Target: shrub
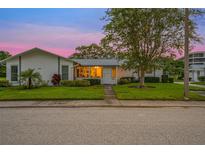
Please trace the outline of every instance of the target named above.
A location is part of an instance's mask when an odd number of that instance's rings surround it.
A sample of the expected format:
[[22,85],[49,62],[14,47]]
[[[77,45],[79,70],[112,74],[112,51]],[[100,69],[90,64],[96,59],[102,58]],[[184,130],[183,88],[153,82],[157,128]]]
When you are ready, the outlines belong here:
[[101,84],[101,80],[99,79],[94,79],[88,78],[90,79],[83,79],[89,81],[90,83],[90,85],[100,85]]
[[62,86],[75,87],[83,87],[90,86],[90,81],[86,80],[72,80],[74,81],[70,80],[62,80],[61,83]]
[[52,80],[51,81],[54,86],[56,86],[60,84],[60,82],[61,78],[59,74],[55,74],[52,76]]
[[200,76],[199,75],[198,80],[202,82],[205,81],[205,76]]
[[163,75],[161,76],[162,80],[162,83],[168,83],[169,82],[168,75]]
[[123,77],[119,79],[125,79],[132,83],[137,82],[137,79],[134,77]]
[[49,80],[47,81],[43,80],[42,82],[41,80],[40,86],[44,87],[48,87],[49,85]]
[[91,81],[85,80],[75,80],[75,86],[80,87],[86,87],[91,85],[90,82]]
[[0,87],[6,87],[10,86],[9,81],[7,80],[0,80]]
[[158,77],[145,77],[144,81],[146,82],[153,83],[159,83],[160,82],[160,78]]
[[174,78],[173,77],[169,77],[168,80],[169,83],[174,83]]
[[130,81],[126,79],[122,79],[122,77],[118,82],[118,84],[126,84],[130,83]]

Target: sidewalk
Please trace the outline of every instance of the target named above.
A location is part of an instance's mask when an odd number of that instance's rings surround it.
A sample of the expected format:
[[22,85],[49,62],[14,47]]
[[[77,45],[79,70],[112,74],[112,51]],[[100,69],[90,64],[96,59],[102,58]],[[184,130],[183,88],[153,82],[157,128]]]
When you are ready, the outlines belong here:
[[[189,83],[189,87],[190,86],[196,87],[205,88],[205,85],[201,85],[193,84]],[[180,84],[185,84],[182,82],[175,82],[173,83]]]
[[85,107],[140,107],[149,107],[147,108],[156,107],[205,107],[205,102],[203,101],[163,101],[135,100],[119,100],[121,101],[115,100],[107,102],[106,100],[72,100],[74,101],[68,100],[55,100],[53,101],[0,101],[0,108],[66,108]]

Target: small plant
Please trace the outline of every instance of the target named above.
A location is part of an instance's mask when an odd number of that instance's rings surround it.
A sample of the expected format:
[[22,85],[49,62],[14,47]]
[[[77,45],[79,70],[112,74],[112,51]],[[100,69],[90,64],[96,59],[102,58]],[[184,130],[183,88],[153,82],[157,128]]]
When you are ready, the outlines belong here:
[[160,82],[160,78],[158,77],[145,77],[144,81],[145,79],[145,82],[150,83],[159,83]]
[[7,80],[0,80],[0,87],[6,87],[10,86],[9,81]]
[[174,83],[174,78],[173,77],[169,77],[168,80],[169,83]]
[[168,83],[169,80],[168,77],[169,79],[168,75],[163,75],[161,76],[162,80],[162,83]]
[[49,80],[45,81],[46,80],[43,81],[39,84],[43,87],[48,87],[49,83]]
[[90,86],[90,81],[84,80],[72,80],[74,81],[70,80],[62,80],[61,83],[62,86],[75,87],[85,87]]
[[199,76],[198,79],[199,81],[204,82],[205,80],[205,76]]
[[55,74],[52,76],[52,80],[51,81],[54,86],[58,86],[60,84],[61,78],[59,74]]
[[126,79],[120,79],[118,82],[118,84],[126,84],[130,83],[130,81]]
[[39,72],[34,72],[34,69],[28,69],[28,70],[21,72],[21,81],[25,82],[26,86],[24,87],[30,89],[35,86],[38,86],[39,84],[42,80],[41,81],[41,76]]
[[89,81],[90,83],[90,85],[100,85],[101,84],[101,80],[99,79],[94,79],[88,78],[90,79],[83,79]]
[[125,79],[132,83],[138,82],[136,81],[138,80],[134,77],[123,77],[119,79]]

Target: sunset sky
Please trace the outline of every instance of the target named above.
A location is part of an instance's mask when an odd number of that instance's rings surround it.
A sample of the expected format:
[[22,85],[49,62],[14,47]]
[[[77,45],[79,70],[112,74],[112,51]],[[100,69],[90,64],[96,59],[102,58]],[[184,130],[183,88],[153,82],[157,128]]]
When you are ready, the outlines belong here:
[[[98,43],[103,36],[103,25],[105,25],[105,21],[101,20],[101,19],[105,14],[106,9],[0,9],[0,50],[8,50],[11,54],[15,54],[32,48],[37,47],[54,52],[58,54],[66,57],[75,51],[75,47],[82,45],[87,45],[91,43]],[[198,33],[205,38],[205,19],[200,17],[201,18],[196,19],[198,26]],[[205,45],[196,45],[195,50],[205,50]]]

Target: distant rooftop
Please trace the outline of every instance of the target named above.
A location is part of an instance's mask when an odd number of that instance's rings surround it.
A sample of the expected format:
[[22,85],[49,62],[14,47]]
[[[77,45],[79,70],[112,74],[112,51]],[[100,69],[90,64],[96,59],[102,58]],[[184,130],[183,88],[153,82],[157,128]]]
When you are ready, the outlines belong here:
[[73,61],[80,64],[80,65],[85,66],[117,66],[119,65],[119,61],[116,59],[72,59],[72,61]]

